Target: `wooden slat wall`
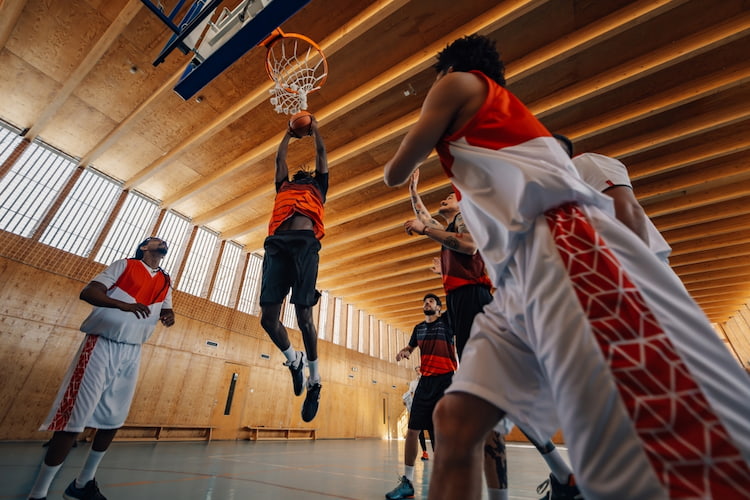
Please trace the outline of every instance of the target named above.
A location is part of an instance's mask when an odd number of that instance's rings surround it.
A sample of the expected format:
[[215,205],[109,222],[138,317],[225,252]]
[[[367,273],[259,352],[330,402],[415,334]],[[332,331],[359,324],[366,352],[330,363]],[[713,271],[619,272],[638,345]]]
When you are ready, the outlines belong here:
[[[176,325],[168,329],[160,325],[144,348],[138,387],[128,420],[132,424],[211,426],[215,406],[223,410],[227,395],[220,392],[227,362],[249,367],[249,376],[240,378],[235,389],[235,401],[244,400],[244,407],[231,410],[241,412],[237,428],[223,433],[229,439],[246,437],[243,426],[315,427],[319,438],[380,438],[387,434],[395,437],[398,417],[404,411],[401,395],[413,372],[411,366],[400,366],[324,341],[318,341],[324,387],[318,417],[311,423],[304,423],[299,415],[303,398],[293,396],[288,370],[282,366],[283,358],[260,327],[259,318],[238,312],[180,292],[175,292]],[[49,409],[64,374],[82,339],[78,326],[91,308],[77,298],[82,286],[103,266],[46,247],[44,253],[58,253],[59,260],[50,255],[34,257],[35,251],[28,252],[35,265],[0,256],[0,377],[4,382],[0,388],[0,440],[46,440],[50,433],[37,430]],[[56,274],[43,268],[54,269],[54,261],[68,261],[65,267],[87,275],[78,278]],[[8,248],[18,244],[16,236],[3,233],[0,237],[0,247]],[[212,309],[211,322],[200,317],[201,305]],[[294,346],[302,346],[299,331],[290,330]],[[383,424],[383,397],[387,402],[389,423]],[[205,345],[208,339],[219,343],[216,348]],[[260,354],[270,354],[270,359],[263,359]]]
[[[413,374],[412,366],[400,366],[324,341],[318,341],[324,387],[319,416],[310,424],[302,422],[299,414],[302,398],[293,397],[288,372],[281,364],[283,359],[261,328],[257,317],[241,313],[177,291],[174,297],[178,323],[170,329],[159,326],[144,348],[139,382],[128,423],[140,424],[211,426],[215,408],[223,409],[227,394],[220,393],[228,362],[244,366],[249,375],[238,380],[235,401],[244,401],[243,407],[232,410],[241,412],[236,429],[223,430],[224,439],[246,438],[243,426],[313,427],[318,429],[318,438],[397,437],[397,421],[404,411],[401,396]],[[13,440],[46,439],[50,433],[37,431],[56,393],[61,379],[82,339],[78,326],[91,308],[77,298],[80,288],[103,266],[7,233],[0,233],[0,247],[6,256],[0,257],[0,381],[0,439]],[[728,347],[747,369],[750,365],[750,309],[747,305],[725,324],[717,326],[717,333],[725,338]],[[299,331],[290,330],[294,345],[302,346]],[[395,339],[389,350],[395,352],[403,343]],[[508,440],[525,440],[516,431]],[[217,347],[207,346],[206,340],[217,342]],[[260,354],[269,354],[271,359],[264,359]],[[328,315],[334,316],[332,303]]]

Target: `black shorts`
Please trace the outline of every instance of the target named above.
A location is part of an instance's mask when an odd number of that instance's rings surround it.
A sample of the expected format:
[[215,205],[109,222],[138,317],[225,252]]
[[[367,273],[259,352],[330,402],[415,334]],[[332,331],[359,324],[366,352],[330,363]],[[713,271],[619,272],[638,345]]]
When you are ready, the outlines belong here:
[[291,288],[292,290],[291,303],[303,306],[315,306],[321,294],[315,289],[318,271],[320,243],[312,230],[291,230],[289,231],[279,231],[275,234],[267,237],[264,243],[265,254],[263,262],[260,301],[260,305],[281,304]]
[[464,285],[446,294],[447,315],[456,338],[456,347],[459,359],[460,360],[465,345],[469,338],[472,324],[475,316],[483,310],[483,307],[492,301],[492,296],[490,292],[490,288],[484,285]]
[[422,376],[419,381],[415,391],[408,423],[408,428],[413,430],[432,429],[432,413],[437,403],[443,396],[445,391],[450,385],[452,381],[453,372],[445,374],[432,376]]

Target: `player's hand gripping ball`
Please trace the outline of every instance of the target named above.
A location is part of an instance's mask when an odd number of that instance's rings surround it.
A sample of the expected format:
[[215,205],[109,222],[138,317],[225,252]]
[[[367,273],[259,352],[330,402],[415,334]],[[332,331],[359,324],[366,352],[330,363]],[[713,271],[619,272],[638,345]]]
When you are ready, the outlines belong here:
[[290,117],[288,126],[290,134],[296,138],[300,138],[312,134],[312,113],[305,111],[300,111]]

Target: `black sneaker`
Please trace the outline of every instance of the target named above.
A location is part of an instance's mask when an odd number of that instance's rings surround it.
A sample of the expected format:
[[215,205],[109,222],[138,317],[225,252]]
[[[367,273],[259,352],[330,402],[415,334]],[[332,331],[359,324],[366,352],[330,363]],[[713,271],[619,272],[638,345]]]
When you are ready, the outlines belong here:
[[293,362],[287,361],[283,364],[288,367],[292,376],[294,393],[297,397],[302,394],[304,386],[304,370],[306,363],[306,357],[304,352],[297,351],[297,359]]
[[389,492],[385,494],[385,498],[389,500],[394,500],[407,499],[414,498],[414,489],[412,483],[404,476],[399,477],[399,483],[394,489]]
[[540,484],[537,488],[537,493],[545,495],[539,500],[583,500],[583,496],[575,484],[574,476],[571,476],[566,484],[560,483],[553,474],[550,474],[549,478]]
[[74,479],[66,489],[63,494],[63,497],[68,500],[106,500],[99,490],[98,485],[95,479],[88,481],[83,488],[76,487],[76,480]]
[[320,383],[312,383],[314,384],[308,385],[307,392],[302,408],[301,414],[303,421],[308,422],[312,421],[315,417],[317,413],[319,405],[321,387],[322,387]]

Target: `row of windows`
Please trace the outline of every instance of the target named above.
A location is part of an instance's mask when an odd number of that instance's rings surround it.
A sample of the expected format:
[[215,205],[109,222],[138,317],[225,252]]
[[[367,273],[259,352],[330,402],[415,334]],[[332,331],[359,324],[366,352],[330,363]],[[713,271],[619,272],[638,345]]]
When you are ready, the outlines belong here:
[[[135,253],[137,243],[153,233],[168,242],[170,249],[163,262],[163,267],[173,278],[176,289],[249,314],[258,315],[262,257],[254,254],[246,255],[242,246],[232,241],[222,241],[218,234],[205,227],[194,227],[186,217],[174,212],[160,210],[157,202],[134,191],[124,192],[120,183],[90,168],[78,168],[76,160],[39,141],[34,141],[26,147],[0,180],[0,230],[35,239],[46,245],[84,257],[92,256],[96,262],[107,264]],[[409,338],[402,332],[324,291],[317,309],[317,324],[320,337],[351,349],[383,359],[392,359]],[[4,165],[23,140],[18,131],[0,121],[0,165]],[[296,328],[295,312],[287,297],[282,313],[282,322],[287,327]],[[52,206],[59,206],[54,214],[50,214]]]

